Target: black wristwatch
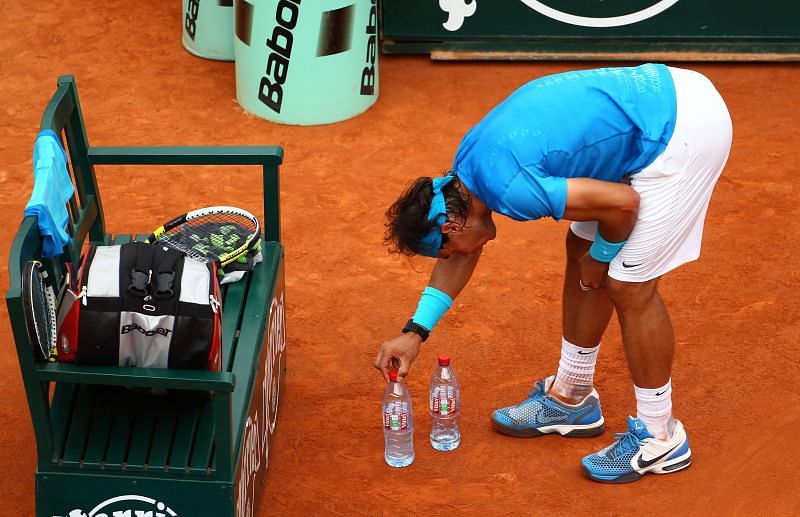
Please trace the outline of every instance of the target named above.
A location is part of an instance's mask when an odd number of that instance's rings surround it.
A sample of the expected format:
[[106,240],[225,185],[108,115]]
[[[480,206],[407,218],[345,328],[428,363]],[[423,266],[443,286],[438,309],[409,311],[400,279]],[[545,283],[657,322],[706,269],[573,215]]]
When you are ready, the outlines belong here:
[[414,322],[413,319],[409,319],[407,323],[403,329],[402,328],[402,333],[412,332],[420,336],[422,341],[423,342],[427,340],[429,336],[429,331],[424,327]]

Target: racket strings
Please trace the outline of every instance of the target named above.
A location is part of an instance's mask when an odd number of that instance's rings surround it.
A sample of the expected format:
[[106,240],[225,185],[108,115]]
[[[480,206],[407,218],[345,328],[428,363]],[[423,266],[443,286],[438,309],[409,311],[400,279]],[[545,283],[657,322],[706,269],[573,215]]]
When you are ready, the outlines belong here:
[[217,218],[209,217],[197,222],[193,221],[167,232],[157,240],[186,253],[191,258],[201,261],[209,261],[235,252],[241,248],[246,247],[255,237],[259,227],[253,222],[246,219],[241,219],[234,222],[227,218]]
[[48,300],[46,291],[47,287],[44,281],[39,275],[35,275],[33,280],[32,299],[32,305],[35,316],[33,322],[35,332],[41,346],[49,346],[50,337],[49,332],[50,331],[48,323],[50,316],[50,311],[48,307]]

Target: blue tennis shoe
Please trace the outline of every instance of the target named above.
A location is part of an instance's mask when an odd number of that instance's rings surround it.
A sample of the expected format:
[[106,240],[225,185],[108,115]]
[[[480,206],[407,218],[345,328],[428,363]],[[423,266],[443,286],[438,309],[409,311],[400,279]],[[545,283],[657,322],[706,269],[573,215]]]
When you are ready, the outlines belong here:
[[628,416],[628,432],[615,434],[615,442],[601,451],[585,457],[582,462],[584,473],[592,480],[608,483],[625,483],[639,480],[645,473],[666,474],[684,469],[691,464],[691,451],[685,430],[681,421],[676,421],[672,438],[665,440],[656,439],[648,430],[644,421]]
[[594,389],[577,405],[569,405],[558,400],[548,394],[556,377],[554,376],[534,382],[533,389],[527,399],[516,405],[495,410],[492,415],[493,428],[504,434],[517,437],[532,437],[555,433],[570,437],[591,437],[603,433],[605,426],[598,394]]

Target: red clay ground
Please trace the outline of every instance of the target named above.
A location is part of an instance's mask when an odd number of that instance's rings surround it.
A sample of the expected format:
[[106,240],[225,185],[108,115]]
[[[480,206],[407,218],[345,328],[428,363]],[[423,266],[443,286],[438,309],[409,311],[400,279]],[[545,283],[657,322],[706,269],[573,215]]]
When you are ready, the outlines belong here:
[[[690,433],[695,462],[689,470],[669,476],[649,476],[630,486],[606,486],[584,480],[578,467],[581,456],[606,445],[636,407],[616,324],[609,329],[598,366],[597,382],[610,430],[595,439],[512,439],[491,431],[489,412],[526,394],[533,379],[553,372],[559,355],[559,310],[565,223],[498,220],[498,238],[487,250],[475,277],[421,353],[408,381],[416,408],[416,463],[396,471],[384,465],[378,401],[385,383],[371,365],[380,342],[395,335],[411,313],[432,264],[391,258],[382,246],[383,211],[411,178],[445,170],[463,133],[491,107],[523,82],[549,73],[609,63],[439,63],[423,57],[380,57],[380,101],[363,115],[342,123],[319,127],[282,127],[246,114],[235,101],[234,64],[201,60],[181,49],[178,2],[6,2],[1,20],[0,208],[10,224],[0,242],[0,256],[7,258],[11,232],[18,222],[31,188],[31,145],[58,74],[75,73],[92,145],[273,144],[285,146],[286,160],[282,172],[283,236],[286,244],[288,372],[260,515],[374,515],[404,513],[427,515],[582,514],[625,515],[799,514],[796,432],[800,425],[800,358],[798,314],[800,211],[797,204],[800,139],[797,132],[798,64],[686,64],[708,75],[726,98],[734,121],[734,147],[709,210],[702,259],[671,274],[661,284],[679,340],[673,378],[675,411]],[[195,206],[229,203],[259,211],[259,194],[237,173],[225,189],[206,172],[192,174],[188,190],[181,169],[152,174],[138,168],[99,168],[109,230],[147,231],[167,217]],[[0,515],[33,515],[35,444],[7,318],[1,318]],[[427,444],[426,388],[438,352],[449,352],[463,388],[463,445],[453,453],[437,453]],[[5,259],[0,262],[0,290],[8,283]]]

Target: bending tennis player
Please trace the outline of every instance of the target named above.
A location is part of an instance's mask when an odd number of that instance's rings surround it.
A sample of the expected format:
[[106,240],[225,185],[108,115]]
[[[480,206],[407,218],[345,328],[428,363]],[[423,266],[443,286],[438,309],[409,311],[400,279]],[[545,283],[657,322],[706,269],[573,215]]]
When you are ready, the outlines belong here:
[[[582,458],[583,471],[593,480],[617,483],[635,481],[646,473],[666,474],[683,469],[692,462],[685,426],[672,415],[671,371],[675,342],[670,320],[657,286],[661,276],[699,256],[705,215],[716,182],[729,156],[733,126],[724,102],[709,80],[697,72],[649,63],[638,67],[600,69],[563,73],[537,79],[519,88],[466,134],[457,150],[452,171],[443,177],[417,179],[389,209],[386,239],[392,251],[438,258],[429,283],[402,334],[382,344],[374,365],[386,376],[394,366],[405,378],[425,339],[470,279],[486,242],[495,238],[494,212],[524,222],[547,216],[572,221],[566,239],[566,269],[563,293],[561,358],[555,375],[534,382],[532,391],[523,402],[496,410],[491,417],[496,430],[512,436],[527,437],[550,433],[583,437],[595,436],[606,429],[598,394],[593,387],[593,376],[603,334],[615,308],[637,400],[637,417],[628,417],[627,430],[606,448]],[[529,253],[537,254],[534,242]]]

